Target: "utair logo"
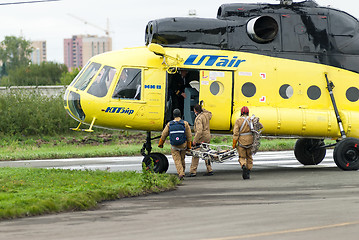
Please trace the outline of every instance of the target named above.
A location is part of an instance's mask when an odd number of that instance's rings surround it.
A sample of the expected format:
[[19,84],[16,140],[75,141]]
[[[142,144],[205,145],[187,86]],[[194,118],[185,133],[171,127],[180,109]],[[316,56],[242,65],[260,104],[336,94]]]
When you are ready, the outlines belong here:
[[107,107],[107,109],[102,109],[102,111],[105,111],[107,113],[113,113],[126,114],[130,115],[134,113],[134,110],[130,110],[128,107],[127,109],[123,107]]
[[214,65],[218,67],[238,67],[240,63],[244,62],[247,60],[238,59],[238,57],[234,55],[232,59],[231,60],[228,56],[210,55],[204,55],[199,58],[198,55],[192,54],[187,59],[184,63],[184,65],[201,65],[205,62],[204,66],[212,66]]

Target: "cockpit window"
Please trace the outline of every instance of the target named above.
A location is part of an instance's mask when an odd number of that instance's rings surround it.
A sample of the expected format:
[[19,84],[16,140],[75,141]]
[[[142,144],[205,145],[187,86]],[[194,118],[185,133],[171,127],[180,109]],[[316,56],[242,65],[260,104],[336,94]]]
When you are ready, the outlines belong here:
[[103,97],[106,95],[111,84],[116,72],[116,69],[112,67],[106,66],[104,66],[100,71],[91,85],[88,91],[88,93],[93,95],[97,97]]
[[71,82],[70,86],[73,86],[76,82],[77,80],[82,74],[88,66],[89,64],[89,62],[87,62],[87,63],[76,76],[72,82]]
[[118,98],[125,99],[131,99],[140,100],[141,98],[141,69],[131,68],[124,68],[122,71],[115,89],[114,93],[112,97],[116,99]]
[[85,90],[90,82],[97,72],[101,66],[101,64],[93,62],[89,65],[89,66],[80,77],[78,81],[75,83],[74,87],[80,90]]

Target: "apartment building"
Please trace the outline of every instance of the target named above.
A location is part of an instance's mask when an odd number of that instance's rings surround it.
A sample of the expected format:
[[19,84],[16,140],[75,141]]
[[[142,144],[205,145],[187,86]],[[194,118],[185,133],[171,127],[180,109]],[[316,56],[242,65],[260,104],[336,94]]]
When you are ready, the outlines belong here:
[[47,61],[47,50],[46,41],[32,41],[31,44],[33,51],[31,54],[30,58],[32,63],[35,64],[40,64]]
[[69,69],[76,68],[80,68],[84,66],[89,59],[93,56],[112,50],[112,39],[109,37],[99,37],[96,35],[75,35],[68,39],[64,39],[64,63]]

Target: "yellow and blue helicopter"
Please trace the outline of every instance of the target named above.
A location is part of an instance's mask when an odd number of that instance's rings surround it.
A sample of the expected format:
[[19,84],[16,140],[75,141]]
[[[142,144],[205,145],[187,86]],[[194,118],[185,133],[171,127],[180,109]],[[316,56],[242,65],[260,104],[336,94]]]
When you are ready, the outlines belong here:
[[[359,170],[359,23],[357,19],[343,11],[319,6],[313,1],[294,2],[282,0],[279,4],[224,4],[218,8],[217,19],[189,18],[167,18],[150,21],[145,30],[145,46],[110,52],[95,56],[83,68],[67,89],[64,98],[66,111],[81,124],[75,129],[79,131],[82,124],[89,124],[87,131],[92,131],[93,125],[113,129],[130,129],[147,131],[147,138],[141,152],[144,156],[144,162],[148,164],[148,159],[155,159],[155,172],[167,172],[168,160],[163,154],[151,152],[151,141],[159,137],[151,137],[151,131],[161,131],[166,123],[172,119],[173,103],[172,85],[178,80],[174,76],[185,69],[191,76],[191,81],[185,89],[186,96],[182,109],[185,120],[192,124],[194,119],[193,106],[201,102],[206,109],[212,112],[213,116],[210,122],[211,132],[230,134],[242,106],[249,106],[250,112],[261,118],[264,128],[263,135],[297,137],[294,152],[298,161],[305,165],[315,165],[320,163],[326,155],[326,148],[335,146],[333,155],[336,165],[343,170]],[[323,139],[336,139],[336,144],[326,145]]]

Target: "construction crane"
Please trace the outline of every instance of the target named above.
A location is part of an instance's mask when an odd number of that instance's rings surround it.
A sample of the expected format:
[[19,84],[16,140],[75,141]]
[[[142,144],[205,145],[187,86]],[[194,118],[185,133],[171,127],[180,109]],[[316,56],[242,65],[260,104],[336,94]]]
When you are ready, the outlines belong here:
[[108,38],[110,34],[109,25],[109,20],[107,17],[107,24],[106,29],[103,28],[98,26],[83,19],[72,14],[68,13],[68,15],[78,20],[83,22],[85,24],[89,25],[105,32],[105,33]]

